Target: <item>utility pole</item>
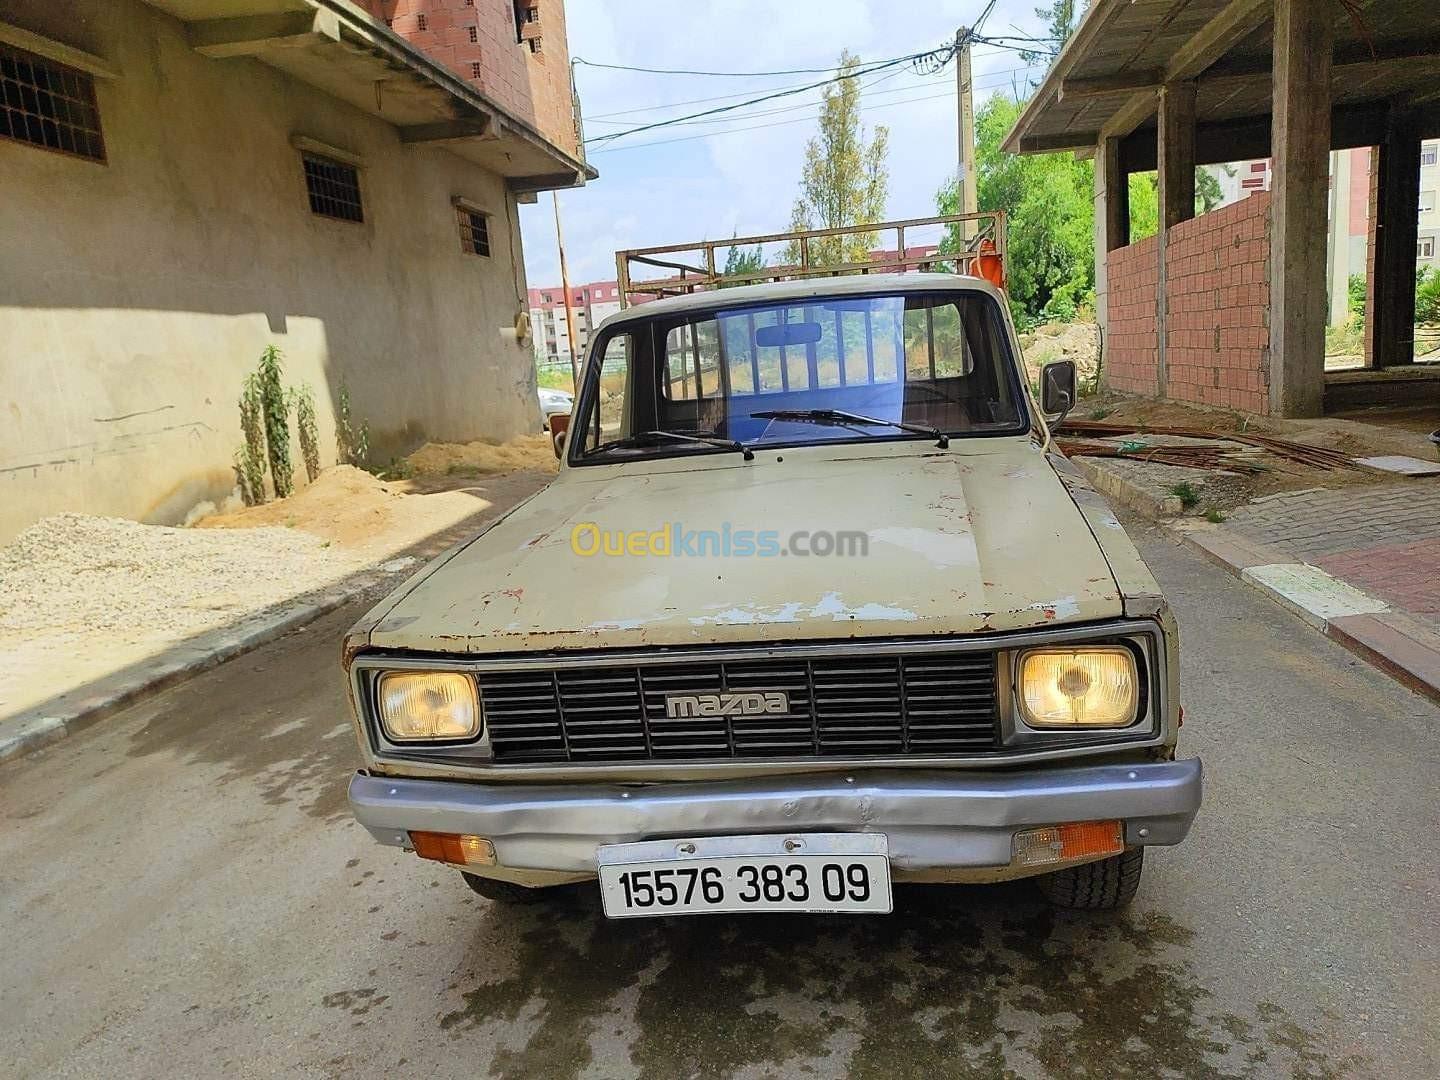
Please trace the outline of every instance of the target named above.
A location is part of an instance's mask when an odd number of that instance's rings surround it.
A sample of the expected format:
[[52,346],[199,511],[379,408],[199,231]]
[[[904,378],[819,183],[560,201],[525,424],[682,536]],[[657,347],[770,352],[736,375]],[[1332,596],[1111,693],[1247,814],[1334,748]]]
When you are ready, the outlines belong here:
[[[960,27],[955,35],[957,91],[957,207],[962,214],[974,214],[977,210],[977,186],[978,176],[975,166],[975,142],[970,40],[969,27]],[[968,244],[973,234],[973,222],[963,222],[962,235]]]
[[558,194],[552,189],[552,200],[554,211],[563,295],[572,374],[573,391],[578,394],[580,381],[576,351],[578,345],[565,251],[558,204]]

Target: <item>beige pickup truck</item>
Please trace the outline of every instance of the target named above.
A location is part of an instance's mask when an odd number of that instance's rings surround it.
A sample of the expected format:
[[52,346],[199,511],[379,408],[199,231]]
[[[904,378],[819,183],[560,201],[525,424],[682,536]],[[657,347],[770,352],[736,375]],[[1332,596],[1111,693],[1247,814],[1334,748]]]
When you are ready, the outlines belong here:
[[469,542],[439,558],[372,610],[348,635],[345,656],[363,765],[349,786],[353,814],[379,841],[455,867],[479,895],[508,902],[544,897],[548,886],[595,881],[609,917],[729,912],[889,912],[894,882],[991,882],[1032,876],[1053,902],[1077,908],[1113,908],[1136,893],[1146,846],[1179,844],[1201,804],[1201,762],[1175,756],[1180,724],[1176,625],[1158,587],[1111,511],[1052,445],[1048,425],[1074,401],[1074,365],[1048,366],[1037,401],[1024,379],[1003,293],[976,276],[906,273],[810,279],[713,290],[636,305],[606,320],[593,336],[558,479]]

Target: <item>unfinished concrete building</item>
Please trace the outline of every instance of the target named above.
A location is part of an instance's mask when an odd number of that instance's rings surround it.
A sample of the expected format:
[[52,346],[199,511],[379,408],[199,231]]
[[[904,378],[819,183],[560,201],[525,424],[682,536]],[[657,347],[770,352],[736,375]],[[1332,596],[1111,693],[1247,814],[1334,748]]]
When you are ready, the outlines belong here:
[[[1416,364],[1413,333],[1421,141],[1440,136],[1440,10],[1434,0],[1374,0],[1346,5],[1328,0],[1095,0],[1006,140],[1006,149],[1020,153],[1065,151],[1094,156],[1097,313],[1105,333],[1105,384],[1116,390],[1297,418],[1373,401],[1440,396],[1440,365]],[[1324,361],[1328,298],[1326,241],[1330,150],[1373,146],[1365,370],[1326,373]],[[1267,156],[1274,163],[1271,190],[1199,218],[1194,213],[1195,166]],[[1132,244],[1129,232],[1128,176],[1152,170],[1158,173],[1159,227],[1156,235]]]

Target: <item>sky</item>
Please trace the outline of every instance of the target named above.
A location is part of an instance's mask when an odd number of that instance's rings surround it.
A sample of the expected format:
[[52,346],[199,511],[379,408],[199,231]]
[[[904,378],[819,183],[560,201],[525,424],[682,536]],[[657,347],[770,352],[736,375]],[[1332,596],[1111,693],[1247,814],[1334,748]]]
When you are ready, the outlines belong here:
[[[614,278],[616,249],[784,231],[798,188],[805,144],[817,131],[819,89],[706,118],[716,122],[666,127],[587,147],[590,163],[601,175],[585,187],[559,193],[571,285]],[[869,62],[943,46],[983,11],[985,0],[566,0],[567,28],[571,59],[657,68],[748,72],[832,68],[845,48]],[[923,75],[906,65],[862,79],[861,122],[890,128],[888,219],[935,214],[935,193],[954,173],[956,158],[955,70],[952,63],[937,74]],[[588,138],[742,101],[772,90],[818,82],[826,75],[776,75],[748,78],[648,74],[579,66],[574,69]],[[528,281],[533,288],[560,283],[551,195],[542,193],[536,205],[520,207]],[[1026,71],[1020,53],[978,44],[972,48],[976,106],[993,92],[1023,92],[1041,70]],[[1033,0],[998,0],[982,29],[988,35],[1044,33]]]

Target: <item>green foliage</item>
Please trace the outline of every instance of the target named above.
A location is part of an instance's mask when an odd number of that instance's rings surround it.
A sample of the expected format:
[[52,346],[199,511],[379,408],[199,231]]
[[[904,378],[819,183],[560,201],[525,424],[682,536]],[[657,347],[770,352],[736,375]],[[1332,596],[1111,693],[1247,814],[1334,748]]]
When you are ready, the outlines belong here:
[[1347,288],[1347,307],[1352,322],[1355,326],[1363,328],[1365,319],[1367,288],[1367,280],[1364,274],[1353,274],[1348,277]]
[[745,249],[732,245],[728,250],[722,273],[727,277],[734,275],[756,273],[764,269],[764,260],[761,248],[758,244],[753,250]]
[[283,384],[282,353],[274,345],[266,347],[261,356],[256,373],[263,413],[268,460],[276,498],[287,498],[293,492],[293,466],[290,455],[288,400]]
[[1213,506],[1206,510],[1205,516],[1206,520],[1214,524],[1218,524],[1223,523],[1226,519],[1226,515],[1218,508]]
[[357,426],[353,417],[348,386],[342,377],[337,394],[336,437],[338,462],[364,468],[369,468],[369,436],[368,421],[362,420]]
[[[1048,49],[1040,51],[1021,51],[1021,58],[1028,64],[1035,64],[1041,61],[1052,62],[1073,32],[1077,24],[1077,8],[1082,6],[1075,0],[1052,0],[1047,6],[1035,8],[1034,15],[1045,23],[1047,32],[1044,36],[1053,42],[1053,52]],[[1083,5],[1088,8],[1088,0]]]
[[1200,500],[1200,494],[1190,481],[1185,481],[1177,484],[1169,489],[1170,493],[1179,499],[1183,508],[1189,510],[1198,504]]
[[1158,179],[1155,171],[1130,174],[1128,181],[1128,197],[1130,224],[1130,242],[1134,243],[1157,233],[1159,216],[1158,201]]
[[[793,206],[791,222],[792,231],[842,227],[883,220],[888,189],[887,153],[888,129],[877,125],[868,141],[860,117],[860,79],[851,78],[828,84],[822,92],[818,135],[807,142],[799,195]],[[816,266],[865,261],[877,238],[872,232],[835,237],[817,238],[808,242],[809,261]],[[799,241],[787,245],[782,261],[793,264],[802,261]],[[856,70],[860,61],[847,51],[840,56],[839,73]]]
[[1416,283],[1415,319],[1417,324],[1440,323],[1440,268],[1432,267],[1417,269]]
[[[1212,211],[1223,201],[1223,192],[1218,179],[1210,169],[1198,166],[1195,171],[1195,212],[1197,216]],[[1232,176],[1234,171],[1228,166],[1223,166]]]
[[265,501],[266,448],[261,391],[257,376],[252,372],[244,381],[238,403],[244,445],[235,451],[235,468],[242,499],[247,506],[259,505]]
[[[978,181],[976,198],[981,211],[1004,210],[1007,214],[1008,291],[1016,321],[1025,326],[1049,312],[1071,312],[1091,301],[1094,285],[1093,232],[1093,164],[1062,154],[1016,156],[1001,152],[1000,143],[1016,121],[1023,104],[996,94],[986,101],[976,116]],[[941,214],[959,212],[956,188],[952,181],[936,195]],[[963,247],[958,233],[953,227],[942,245],[942,251],[953,252]]]
[[318,428],[313,391],[308,383],[291,391],[296,417],[297,430],[308,481],[313,483],[318,477],[320,470]]

